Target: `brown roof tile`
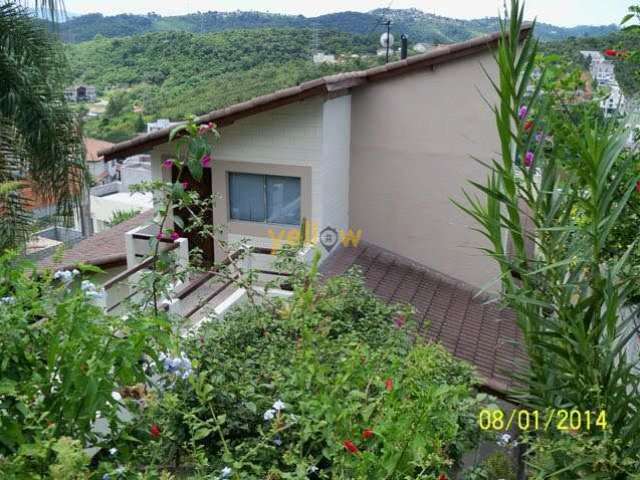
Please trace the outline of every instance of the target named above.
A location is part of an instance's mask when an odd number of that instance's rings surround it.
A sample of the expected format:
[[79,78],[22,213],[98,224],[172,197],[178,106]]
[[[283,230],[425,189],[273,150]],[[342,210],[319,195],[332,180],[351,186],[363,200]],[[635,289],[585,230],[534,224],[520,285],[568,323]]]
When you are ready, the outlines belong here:
[[384,301],[409,303],[415,307],[419,333],[426,339],[439,342],[454,355],[474,365],[485,386],[499,393],[505,393],[514,383],[509,374],[517,369],[513,361],[521,361],[526,357],[520,345],[521,337],[513,312],[499,307],[491,296],[479,292],[476,288],[374,245],[362,241],[357,247],[341,248],[332,253],[321,266],[321,272],[326,276],[340,275],[355,265],[362,270],[366,285]]
[[64,252],[63,257],[56,261],[53,255],[37,261],[38,269],[69,269],[80,263],[101,266],[120,264],[126,264],[126,256],[125,233],[150,221],[153,217],[153,210],[149,210],[138,215],[109,229],[82,240]]

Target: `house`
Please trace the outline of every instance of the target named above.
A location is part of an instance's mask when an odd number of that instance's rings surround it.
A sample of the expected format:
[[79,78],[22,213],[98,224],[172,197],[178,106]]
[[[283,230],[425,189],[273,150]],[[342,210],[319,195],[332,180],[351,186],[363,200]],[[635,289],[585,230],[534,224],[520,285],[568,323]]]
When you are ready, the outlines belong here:
[[113,146],[113,144],[109,142],[89,137],[85,137],[83,140],[85,151],[85,163],[88,171],[95,180],[99,182],[107,175],[107,166],[104,161],[104,159],[97,152]]
[[150,133],[158,131],[169,128],[173,128],[181,122],[171,122],[169,119],[163,118],[157,120],[154,122],[147,122],[147,133]]
[[68,101],[78,102],[87,101],[94,102],[97,98],[96,87],[91,85],[75,85],[65,89],[64,93],[65,97]]
[[[205,195],[220,194],[211,221],[224,226],[224,240],[249,239],[257,251],[268,251],[295,237],[305,219],[306,238],[318,244],[325,255],[321,268],[325,275],[340,274],[353,265],[362,268],[367,285],[383,299],[411,303],[418,314],[421,334],[441,341],[450,351],[476,365],[487,387],[497,391],[507,388],[514,361],[522,358],[514,316],[491,303],[491,283],[498,275],[496,263],[479,251],[485,239],[472,229],[473,221],[453,204],[452,200],[465,201],[462,192],[470,180],[484,182],[487,172],[475,159],[489,161],[499,149],[492,112],[486,102],[496,98],[488,77],[498,74],[492,51],[501,38],[498,33],[451,45],[438,46],[429,52],[374,68],[321,78],[199,116],[198,123],[216,122],[223,138],[215,145],[213,166],[205,171],[200,191]],[[99,153],[108,161],[148,151],[153,178],[170,181],[172,173],[160,165],[174,153],[169,142],[169,127],[115,145]],[[144,254],[138,252],[156,232],[151,226],[141,226],[127,233],[131,272],[138,271]],[[204,290],[208,302],[227,287],[208,284],[207,274],[183,291]],[[226,254],[217,244],[204,253],[221,262]],[[200,303],[181,312],[190,319],[202,307]],[[217,308],[223,308],[238,292],[228,292]],[[525,26],[520,35],[529,35],[530,26]]]

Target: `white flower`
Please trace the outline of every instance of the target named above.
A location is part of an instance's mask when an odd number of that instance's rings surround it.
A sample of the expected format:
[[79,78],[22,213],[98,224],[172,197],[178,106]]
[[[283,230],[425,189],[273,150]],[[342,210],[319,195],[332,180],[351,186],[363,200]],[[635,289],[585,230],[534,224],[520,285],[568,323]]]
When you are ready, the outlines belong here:
[[280,411],[285,409],[285,403],[280,400],[278,400],[273,404],[272,408],[277,411]]
[[91,291],[95,291],[96,289],[96,287],[91,281],[87,280],[83,280],[81,283],[81,290],[86,292]]
[[270,409],[266,411],[265,412],[263,416],[263,417],[265,421],[269,421],[273,419],[275,416],[276,412],[274,409]]
[[56,280],[60,280],[64,283],[68,283],[72,281],[74,275],[72,271],[63,270],[59,270],[54,273],[54,274],[53,278]]
[[8,296],[0,298],[0,304],[11,305],[15,303],[15,298],[11,296]]
[[510,434],[506,433],[499,435],[496,444],[501,447],[505,447],[509,445],[511,442],[512,438]]
[[114,456],[117,452],[117,448],[114,447],[109,450],[110,455]]
[[317,466],[313,465],[309,467],[308,470],[309,473],[314,473],[320,470],[319,469]]
[[80,274],[79,270],[75,269],[72,271],[72,275],[75,276]]
[[118,402],[122,401],[122,397],[119,392],[115,391],[113,391],[111,395],[114,400]]
[[221,472],[221,478],[223,479],[228,478],[230,477],[232,473],[232,469],[229,467],[224,467]]

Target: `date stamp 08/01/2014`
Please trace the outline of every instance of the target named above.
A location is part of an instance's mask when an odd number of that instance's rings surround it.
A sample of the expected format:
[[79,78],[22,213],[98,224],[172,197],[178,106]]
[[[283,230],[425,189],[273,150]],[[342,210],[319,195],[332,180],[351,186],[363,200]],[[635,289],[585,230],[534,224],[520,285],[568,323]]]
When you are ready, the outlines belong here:
[[589,431],[597,429],[605,431],[607,427],[607,416],[605,411],[593,411],[573,409],[562,409],[550,408],[542,410],[514,409],[508,412],[501,409],[482,409],[478,416],[478,424],[482,430],[493,431],[508,431],[513,428],[523,431],[548,431],[554,429],[560,431]]

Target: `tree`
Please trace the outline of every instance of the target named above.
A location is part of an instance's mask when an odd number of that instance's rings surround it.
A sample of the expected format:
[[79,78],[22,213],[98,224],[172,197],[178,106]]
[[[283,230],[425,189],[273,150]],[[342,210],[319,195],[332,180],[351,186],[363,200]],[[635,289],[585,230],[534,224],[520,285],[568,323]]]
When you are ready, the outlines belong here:
[[[0,249],[14,248],[24,244],[30,233],[31,216],[28,211],[28,200],[23,192],[27,179],[37,196],[49,204],[55,204],[57,216],[67,219],[71,217],[82,190],[86,174],[83,163],[81,136],[75,117],[66,104],[62,93],[66,71],[66,61],[58,41],[32,19],[24,8],[14,3],[0,0],[0,73],[0,213]],[[38,1],[35,6],[49,12],[55,19],[57,2],[52,0],[44,4]]]
[[136,132],[144,132],[146,129],[146,124],[141,114],[139,114],[136,119],[135,124],[135,128]]

